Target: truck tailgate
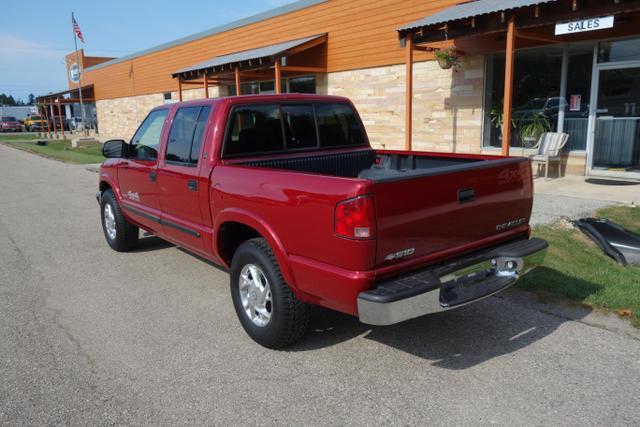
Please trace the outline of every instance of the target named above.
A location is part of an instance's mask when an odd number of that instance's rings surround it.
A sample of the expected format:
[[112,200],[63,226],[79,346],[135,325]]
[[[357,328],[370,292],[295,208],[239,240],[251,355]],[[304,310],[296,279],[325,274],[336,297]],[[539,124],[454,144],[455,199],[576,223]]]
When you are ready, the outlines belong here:
[[387,179],[377,180],[374,185],[374,196],[377,219],[377,244],[376,267],[385,267],[403,261],[435,254],[441,251],[466,245],[510,231],[518,227],[525,228],[529,220],[532,207],[532,182],[530,162],[523,158],[503,158],[482,161],[457,167],[426,170],[420,175],[404,176],[398,174]]

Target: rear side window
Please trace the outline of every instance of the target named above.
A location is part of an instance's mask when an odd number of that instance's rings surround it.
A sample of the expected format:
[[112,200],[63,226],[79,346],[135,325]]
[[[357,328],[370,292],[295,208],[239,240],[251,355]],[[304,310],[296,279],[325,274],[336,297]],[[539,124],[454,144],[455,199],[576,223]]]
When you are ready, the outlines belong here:
[[314,115],[314,110],[312,105],[286,105],[281,107],[284,124],[287,150],[294,150],[304,148],[318,147]]
[[356,146],[365,144],[364,134],[352,108],[346,104],[316,104],[316,115],[321,147],[329,147]]
[[201,142],[210,108],[197,106],[178,109],[174,118],[172,125],[166,152],[165,159],[170,162],[174,162],[191,165],[197,165],[199,157]]
[[231,117],[231,129],[226,142],[225,150],[225,154],[233,156],[236,155],[260,153],[279,151],[284,150],[284,141],[282,131],[282,126],[280,116],[280,111],[277,105],[257,105],[237,107],[233,111]]
[[202,142],[203,137],[209,115],[211,110],[211,106],[206,106],[201,108],[198,118],[194,135],[193,142],[191,148],[191,154],[190,158],[192,162],[197,164],[198,159],[200,154],[200,149]]

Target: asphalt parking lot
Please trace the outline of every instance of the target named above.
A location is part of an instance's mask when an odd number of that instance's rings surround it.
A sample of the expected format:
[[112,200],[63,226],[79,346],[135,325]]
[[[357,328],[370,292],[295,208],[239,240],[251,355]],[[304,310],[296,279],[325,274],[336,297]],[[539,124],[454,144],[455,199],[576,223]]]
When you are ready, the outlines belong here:
[[80,167],[49,160],[0,145],[0,379],[0,424],[244,424],[355,424],[498,424],[637,425],[640,413],[640,339],[543,312],[504,298],[494,297],[459,310],[430,316],[390,327],[370,328],[350,317],[326,311],[317,311],[309,337],[288,351],[269,351],[253,343],[242,331],[232,307],[226,273],[156,238],[147,238],[135,253],[115,254],[104,241],[95,197],[97,175]]

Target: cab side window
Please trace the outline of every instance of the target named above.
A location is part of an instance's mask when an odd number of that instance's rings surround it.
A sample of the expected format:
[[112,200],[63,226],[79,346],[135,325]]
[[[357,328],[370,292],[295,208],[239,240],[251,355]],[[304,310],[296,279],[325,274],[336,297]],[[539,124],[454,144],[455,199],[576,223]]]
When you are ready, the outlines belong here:
[[143,122],[132,139],[131,145],[132,157],[139,160],[155,161],[157,157],[163,125],[168,113],[167,109],[152,111]]
[[197,165],[199,156],[201,143],[207,119],[211,108],[207,106],[203,107],[198,106],[194,107],[179,108],[174,119],[172,125],[166,152],[165,161],[183,164],[189,166],[193,166]]
[[249,155],[258,153],[277,152],[284,150],[284,141],[279,107],[276,105],[256,105],[250,106],[235,107],[231,115],[230,131],[225,144],[225,156],[231,156]]

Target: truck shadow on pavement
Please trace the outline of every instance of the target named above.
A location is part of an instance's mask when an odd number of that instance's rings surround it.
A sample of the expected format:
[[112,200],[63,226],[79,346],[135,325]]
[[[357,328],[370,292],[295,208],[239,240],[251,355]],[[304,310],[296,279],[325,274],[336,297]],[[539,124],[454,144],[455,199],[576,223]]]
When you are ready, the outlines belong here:
[[[506,292],[459,309],[425,316],[394,325],[382,327],[362,324],[356,317],[318,307],[314,309],[309,332],[302,340],[286,350],[293,352],[312,351],[337,345],[347,348],[348,342],[360,338],[371,341],[371,345],[382,344],[431,362],[435,366],[453,370],[461,370],[476,366],[491,359],[518,351],[550,335],[564,323],[579,320],[587,316],[591,310],[577,305],[569,310],[549,309],[550,305],[538,303],[525,295],[535,295],[517,290],[515,299]],[[599,291],[601,285],[575,278],[551,269],[544,269],[544,275],[536,277],[536,271],[529,273],[526,280],[546,280],[558,283],[569,283],[582,290],[581,296],[586,297]],[[152,235],[146,235],[133,252],[145,252],[174,247],[174,245]],[[182,251],[222,271],[221,267],[178,247]],[[362,346],[367,344],[360,341],[353,345]]]
[[[308,351],[340,344],[360,336],[367,340],[373,341],[430,361],[435,366],[453,370],[467,369],[494,358],[518,351],[550,335],[564,323],[584,318],[591,310],[583,307],[571,311],[571,318],[547,313],[549,306],[540,304],[531,299],[525,304],[518,302],[517,298],[497,296],[456,310],[426,316],[390,326],[380,327],[363,325],[354,317],[320,308],[313,318],[310,332],[303,341],[289,350],[294,351]],[[583,284],[595,292],[598,288],[598,284],[587,283]],[[566,277],[563,279],[575,281],[575,278]],[[526,294],[518,290],[517,294]]]
[[151,252],[172,247],[176,246],[171,243],[158,237],[144,231],[141,235],[139,240],[137,244],[134,248],[129,251],[132,253],[136,253]]

